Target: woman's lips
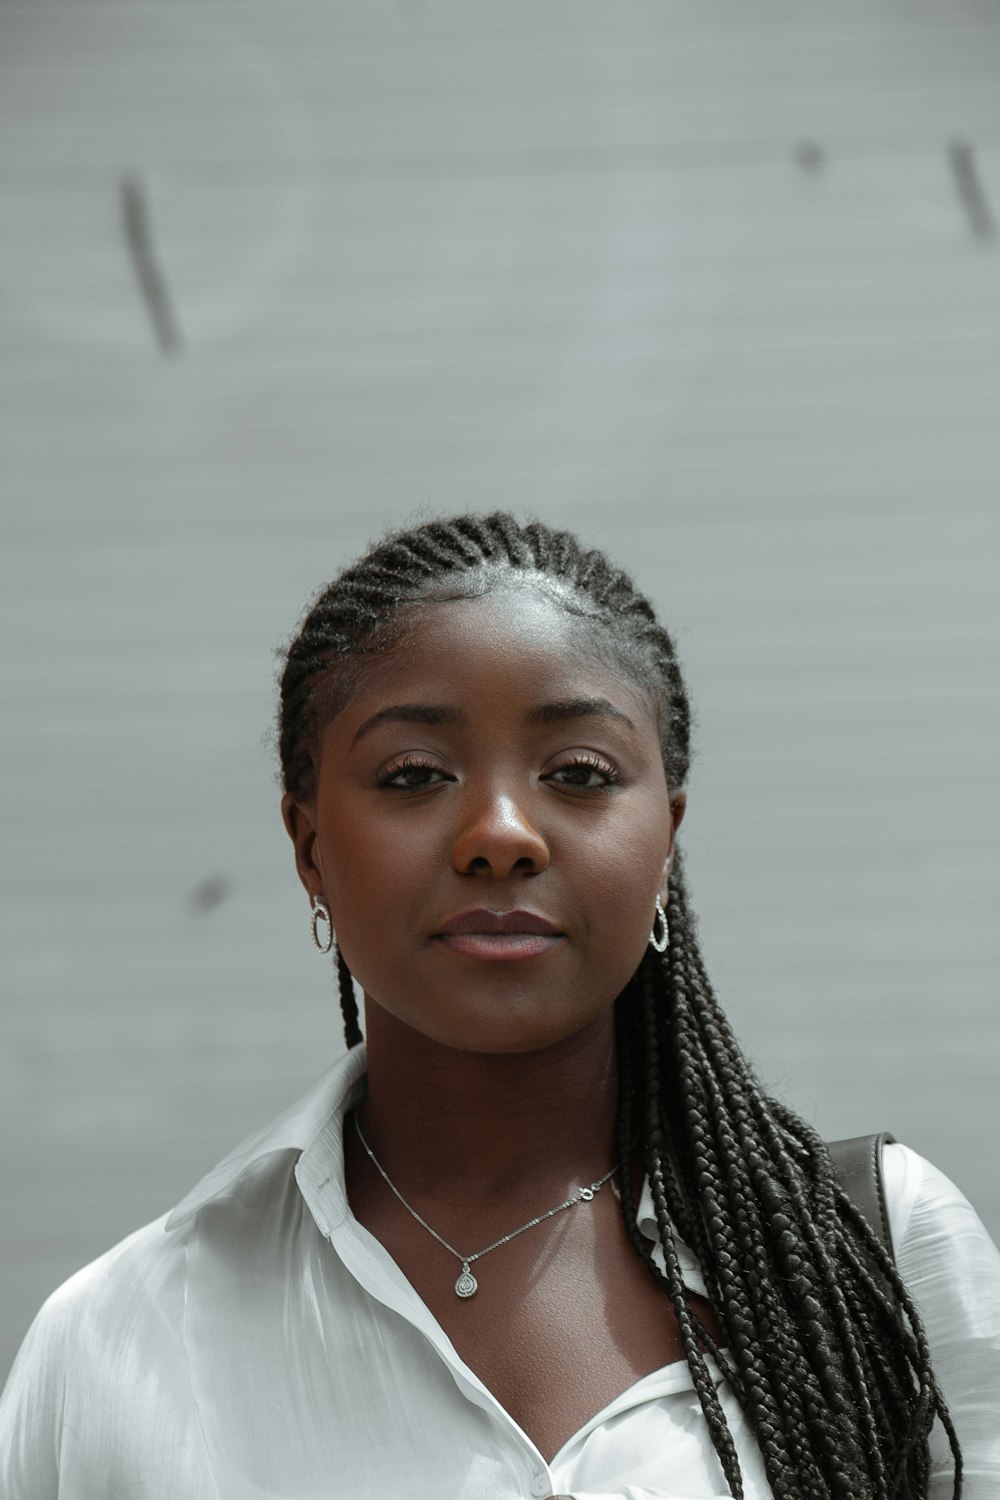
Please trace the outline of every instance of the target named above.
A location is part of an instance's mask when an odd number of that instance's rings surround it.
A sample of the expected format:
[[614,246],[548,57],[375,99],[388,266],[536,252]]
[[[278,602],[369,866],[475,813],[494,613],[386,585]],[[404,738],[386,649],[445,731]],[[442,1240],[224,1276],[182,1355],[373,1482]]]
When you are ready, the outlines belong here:
[[451,950],[473,958],[495,961],[528,959],[544,954],[560,941],[560,935],[522,933],[472,933],[438,934],[438,941]]
[[489,961],[515,961],[541,956],[561,941],[562,934],[555,924],[537,913],[519,910],[500,912],[487,909],[477,909],[460,913],[442,923],[434,937],[444,945],[462,955]]

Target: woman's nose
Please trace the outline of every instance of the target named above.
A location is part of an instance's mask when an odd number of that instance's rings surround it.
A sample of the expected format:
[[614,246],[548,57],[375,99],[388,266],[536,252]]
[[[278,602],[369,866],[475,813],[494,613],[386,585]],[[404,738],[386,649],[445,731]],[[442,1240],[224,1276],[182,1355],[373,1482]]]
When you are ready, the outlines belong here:
[[506,793],[495,793],[478,800],[470,807],[455,840],[453,851],[453,865],[461,873],[490,873],[494,878],[502,879],[519,870],[525,873],[537,873],[547,867],[550,857],[548,844],[517,799]]

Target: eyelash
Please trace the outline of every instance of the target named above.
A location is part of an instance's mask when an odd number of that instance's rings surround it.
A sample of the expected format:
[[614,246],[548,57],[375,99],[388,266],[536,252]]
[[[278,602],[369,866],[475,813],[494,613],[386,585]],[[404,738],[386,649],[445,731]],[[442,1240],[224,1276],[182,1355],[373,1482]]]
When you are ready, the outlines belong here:
[[[553,782],[561,773],[581,769],[599,774],[602,778],[601,784],[594,786],[588,786],[568,781],[555,783],[580,791],[589,792],[606,791],[621,781],[621,774],[614,766],[595,756],[580,754],[569,759],[541,779]],[[398,791],[421,790],[434,783],[427,781],[406,784],[398,782],[397,778],[408,772],[428,772],[449,780],[453,778],[444,773],[437,764],[414,755],[408,755],[386,768],[377,779],[377,785],[381,788]]]
[[377,777],[377,785],[381,788],[398,791],[422,790],[429,782],[405,784],[396,783],[396,778],[409,771],[426,771],[445,776],[438,765],[414,755],[408,755],[390,765]]
[[608,762],[596,756],[584,754],[576,754],[546,776],[544,780],[552,780],[562,772],[579,768],[598,773],[603,779],[598,786],[586,786],[571,782],[557,783],[580,791],[591,792],[606,791],[621,781],[621,773]]

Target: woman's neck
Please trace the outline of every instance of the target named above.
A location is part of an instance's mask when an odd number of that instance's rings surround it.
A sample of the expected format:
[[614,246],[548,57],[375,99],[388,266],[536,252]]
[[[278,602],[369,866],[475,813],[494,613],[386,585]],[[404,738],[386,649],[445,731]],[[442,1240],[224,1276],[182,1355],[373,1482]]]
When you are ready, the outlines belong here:
[[613,1163],[617,1089],[613,1015],[603,1015],[582,1032],[540,1052],[504,1054],[461,1053],[429,1040],[373,1005],[368,1008],[368,1090],[360,1113],[365,1137],[390,1176],[398,1175],[427,1202],[446,1190],[452,1201],[551,1186],[558,1196],[562,1184],[600,1176]]

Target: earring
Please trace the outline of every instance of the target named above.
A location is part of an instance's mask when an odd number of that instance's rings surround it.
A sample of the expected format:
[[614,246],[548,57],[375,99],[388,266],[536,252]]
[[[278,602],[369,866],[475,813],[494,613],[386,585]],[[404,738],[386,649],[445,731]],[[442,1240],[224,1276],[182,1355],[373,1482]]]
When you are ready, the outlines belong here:
[[[334,939],[334,933],[331,916],[328,908],[323,899],[318,895],[314,895],[312,899],[311,920],[311,932],[313,944],[318,952],[322,954],[327,954],[332,950]],[[325,923],[327,928],[325,941],[321,941],[318,928],[320,922]]]
[[[657,952],[662,954],[667,950],[669,939],[669,928],[666,914],[658,894],[656,900],[653,924],[648,941],[650,946]],[[660,936],[657,935],[657,927],[658,923],[660,928]]]

